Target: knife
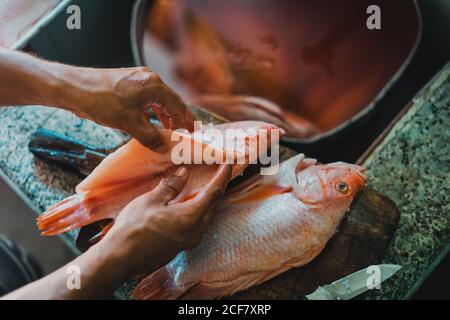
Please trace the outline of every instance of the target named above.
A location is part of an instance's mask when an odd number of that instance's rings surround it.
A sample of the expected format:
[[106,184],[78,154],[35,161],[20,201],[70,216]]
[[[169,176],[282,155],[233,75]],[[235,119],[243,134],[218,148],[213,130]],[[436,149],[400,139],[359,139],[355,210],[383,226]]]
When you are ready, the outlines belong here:
[[[356,272],[332,283],[318,288],[318,289],[305,297],[309,300],[349,300],[371,289],[368,286],[373,283],[372,278],[377,280],[374,286],[382,283],[391,277],[402,268],[398,265],[384,264],[382,265],[372,266]],[[373,278],[379,275],[379,279]]]

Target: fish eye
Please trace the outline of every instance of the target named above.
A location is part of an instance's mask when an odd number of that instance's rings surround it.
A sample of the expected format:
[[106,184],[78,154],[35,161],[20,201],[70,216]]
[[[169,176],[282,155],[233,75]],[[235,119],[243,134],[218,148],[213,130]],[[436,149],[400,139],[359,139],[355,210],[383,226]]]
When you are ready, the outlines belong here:
[[349,191],[349,187],[347,183],[345,182],[339,182],[336,186],[337,191],[341,193],[341,194],[345,194]]

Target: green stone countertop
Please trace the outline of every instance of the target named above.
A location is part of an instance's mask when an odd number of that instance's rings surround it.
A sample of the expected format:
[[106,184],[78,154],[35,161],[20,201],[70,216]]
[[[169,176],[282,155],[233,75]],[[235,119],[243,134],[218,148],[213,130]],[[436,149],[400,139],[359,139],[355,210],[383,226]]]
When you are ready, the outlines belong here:
[[385,258],[384,262],[402,265],[402,270],[383,286],[380,292],[373,292],[367,297],[385,299],[409,299],[443,258],[448,254],[450,246],[450,91],[450,64],[422,91],[416,96],[411,107],[366,161],[364,165],[369,169],[370,185],[392,199],[398,206],[401,212],[401,218],[398,229]]
[[[448,65],[426,90],[417,97],[410,109],[368,159],[365,164],[368,168],[372,186],[392,198],[399,206],[402,216],[398,230],[385,259],[385,263],[394,263],[402,265],[403,269],[383,286],[381,291],[373,291],[366,297],[373,299],[401,299],[410,297],[449,249],[450,224],[449,199],[450,180],[449,176],[450,162],[449,150],[450,136],[450,65]],[[89,121],[81,120],[64,111],[48,108],[34,106],[21,108],[0,108],[0,176],[7,180],[36,212],[42,212],[50,206],[73,193],[75,187],[80,181],[79,177],[38,160],[28,151],[27,145],[32,134],[39,128],[50,129],[99,146],[112,146],[122,142],[122,136],[115,131],[97,126]],[[76,232],[71,232],[62,236],[73,249]],[[122,292],[128,291],[130,284]]]
[[[32,135],[38,128],[46,128],[96,145],[109,146],[114,146],[121,142],[124,137],[113,130],[98,126],[89,121],[81,120],[70,113],[62,110],[37,106],[16,108],[0,108],[0,177],[6,180],[32,208],[37,214],[43,212],[54,204],[73,194],[76,185],[82,180],[76,175],[37,159],[28,151],[28,144]],[[70,247],[78,254],[73,242],[78,232],[69,232],[62,237]]]

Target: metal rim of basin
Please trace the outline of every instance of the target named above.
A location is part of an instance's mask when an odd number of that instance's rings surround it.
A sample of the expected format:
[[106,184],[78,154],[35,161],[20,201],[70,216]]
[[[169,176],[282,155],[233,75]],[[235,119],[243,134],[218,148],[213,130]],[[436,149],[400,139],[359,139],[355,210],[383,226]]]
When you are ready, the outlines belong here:
[[[422,41],[423,29],[423,18],[417,0],[411,0],[412,3],[416,10],[418,22],[418,34],[415,42],[409,54],[403,63],[394,75],[385,85],[369,104],[353,117],[333,129],[312,138],[302,139],[290,137],[284,137],[283,140],[290,143],[296,143],[311,144],[328,138],[340,133],[349,128],[352,124],[360,122],[371,114],[376,108],[391,89],[395,83],[399,81],[407,67],[409,66],[417,51]],[[144,66],[144,61],[141,48],[142,30],[146,17],[146,9],[152,2],[148,0],[137,0],[134,5],[132,12],[130,33],[131,45],[135,65],[140,66]]]
[[54,7],[50,12],[41,19],[22,37],[16,42],[12,45],[11,49],[15,50],[20,49],[26,46],[31,39],[43,29],[59,15],[73,0],[62,0],[59,4]]

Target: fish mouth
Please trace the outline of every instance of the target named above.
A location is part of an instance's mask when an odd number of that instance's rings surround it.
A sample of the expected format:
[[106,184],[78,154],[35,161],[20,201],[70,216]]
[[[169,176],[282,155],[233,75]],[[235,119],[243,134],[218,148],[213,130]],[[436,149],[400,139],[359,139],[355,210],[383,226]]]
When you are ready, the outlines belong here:
[[369,178],[366,174],[368,170],[364,167],[359,165],[354,164],[350,164],[343,162],[337,162],[333,163],[328,165],[330,165],[337,168],[338,167],[348,169],[354,174],[355,178],[359,178],[359,181],[360,179],[362,185],[364,185],[368,182]]
[[367,168],[357,165],[353,165],[351,168],[352,172],[354,172],[362,181],[364,186],[368,181],[369,179],[366,173],[368,172]]

